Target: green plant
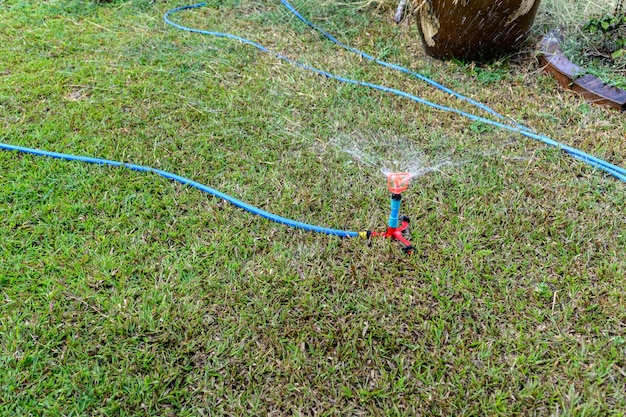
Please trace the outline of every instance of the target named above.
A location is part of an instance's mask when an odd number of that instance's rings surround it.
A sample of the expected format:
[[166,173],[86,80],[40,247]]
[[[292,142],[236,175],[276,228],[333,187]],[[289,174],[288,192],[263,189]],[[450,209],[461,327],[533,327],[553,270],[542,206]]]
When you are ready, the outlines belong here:
[[600,18],[592,19],[584,25],[582,29],[588,31],[593,34],[600,31],[605,33],[610,32],[617,30],[624,24],[626,24],[626,15],[615,15],[605,16]]

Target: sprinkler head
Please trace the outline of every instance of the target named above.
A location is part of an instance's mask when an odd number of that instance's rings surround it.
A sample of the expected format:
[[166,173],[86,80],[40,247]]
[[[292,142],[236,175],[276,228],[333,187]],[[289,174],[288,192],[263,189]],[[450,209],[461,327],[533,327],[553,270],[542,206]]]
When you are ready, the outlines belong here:
[[390,173],[387,175],[388,181],[388,187],[389,191],[393,194],[399,194],[408,188],[409,182],[412,177],[412,174],[408,172],[398,172],[396,173]]

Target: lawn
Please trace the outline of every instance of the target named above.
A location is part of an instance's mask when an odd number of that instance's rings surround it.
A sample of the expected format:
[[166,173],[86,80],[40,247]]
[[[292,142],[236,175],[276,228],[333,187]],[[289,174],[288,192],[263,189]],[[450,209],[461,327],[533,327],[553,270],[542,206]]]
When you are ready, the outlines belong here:
[[[150,173],[0,151],[0,415],[65,416],[364,415],[625,416],[626,378],[626,184],[561,152],[518,134],[375,90],[341,83],[306,71],[239,42],[180,31],[162,22],[165,11],[184,4],[179,1],[120,0],[109,2],[0,0],[0,142],[144,165],[186,177],[277,215],[334,229],[383,231],[389,214],[389,195],[381,168],[423,162],[440,168],[414,179],[403,197],[402,213],[410,217],[414,255],[405,257],[396,241],[347,239],[293,229],[261,218],[210,195]],[[541,71],[530,41],[517,55],[483,65],[433,60],[423,53],[414,21],[395,26],[390,9],[308,0],[293,0],[301,12],[345,42],[380,58],[416,70],[555,140],[626,168],[625,114],[586,103]],[[391,87],[484,117],[485,113],[416,79],[370,63],[333,45],[288,13],[278,0],[210,0],[206,7],[178,13],[171,18],[186,26],[241,35],[291,58],[333,73]],[[549,2],[539,12],[550,15]]]

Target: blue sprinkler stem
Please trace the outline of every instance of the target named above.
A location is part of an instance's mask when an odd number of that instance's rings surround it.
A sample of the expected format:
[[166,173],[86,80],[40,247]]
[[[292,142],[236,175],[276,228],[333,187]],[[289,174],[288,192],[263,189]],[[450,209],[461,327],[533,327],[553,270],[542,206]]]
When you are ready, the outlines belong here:
[[394,229],[399,226],[399,214],[401,203],[401,194],[393,193],[391,197],[391,211],[388,224],[389,227]]

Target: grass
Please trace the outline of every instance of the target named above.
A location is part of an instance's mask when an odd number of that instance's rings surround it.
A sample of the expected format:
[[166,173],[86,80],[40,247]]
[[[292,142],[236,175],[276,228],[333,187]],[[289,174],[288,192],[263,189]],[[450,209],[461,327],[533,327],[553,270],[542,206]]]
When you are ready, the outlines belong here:
[[[191,189],[148,174],[0,152],[0,415],[94,416],[297,415],[624,415],[626,372],[624,284],[626,275],[625,184],[537,143],[404,100],[313,76],[237,43],[181,32],[162,24],[163,12],[181,3],[134,0],[102,4],[74,1],[4,1],[0,18],[0,137],[3,142],[132,162],[176,172],[275,213],[311,223],[352,230],[384,228],[389,198],[378,166],[365,164],[343,151],[350,145],[405,143],[399,154],[418,149],[433,157],[446,156],[460,164],[417,179],[404,195],[403,212],[411,217],[416,254],[407,258],[388,241],[345,240],[284,228]],[[421,52],[415,27],[389,25],[389,15],[308,1],[295,4],[346,42],[420,71],[545,134],[626,167],[623,114],[584,103],[574,94],[562,92],[528,54],[479,67],[431,60]],[[441,103],[472,109],[418,82],[367,64],[329,45],[292,18],[274,1],[232,0],[175,16],[190,26],[236,33],[319,67],[400,88]]]

